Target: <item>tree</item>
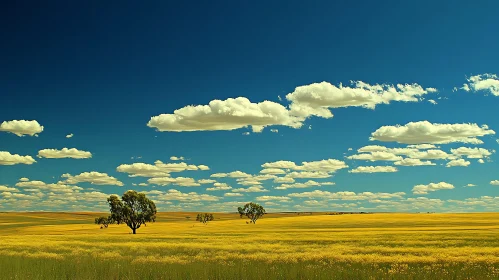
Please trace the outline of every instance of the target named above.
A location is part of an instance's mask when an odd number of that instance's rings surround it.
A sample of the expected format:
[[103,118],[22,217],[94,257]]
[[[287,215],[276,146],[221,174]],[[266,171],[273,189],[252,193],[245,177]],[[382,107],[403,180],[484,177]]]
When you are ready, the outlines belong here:
[[261,205],[251,202],[252,203],[248,203],[242,207],[238,207],[238,214],[239,212],[241,218],[244,216],[248,217],[253,224],[255,224],[257,220],[261,217],[266,213],[265,209]]
[[101,229],[106,228],[108,228],[108,226],[111,222],[109,217],[97,217],[99,218],[95,218],[95,224],[101,225],[100,226]]
[[155,222],[157,210],[156,209],[155,203],[149,199],[142,193],[138,193],[132,190],[129,190],[122,195],[121,202],[117,195],[112,195],[107,199],[110,209],[111,214],[109,218],[110,223],[125,224],[132,229],[133,234],[136,234],[137,229],[149,222]]
[[209,213],[201,213],[197,215],[196,220],[197,221],[204,223],[202,224],[206,224],[210,221],[213,221],[214,219],[214,218],[213,214]]

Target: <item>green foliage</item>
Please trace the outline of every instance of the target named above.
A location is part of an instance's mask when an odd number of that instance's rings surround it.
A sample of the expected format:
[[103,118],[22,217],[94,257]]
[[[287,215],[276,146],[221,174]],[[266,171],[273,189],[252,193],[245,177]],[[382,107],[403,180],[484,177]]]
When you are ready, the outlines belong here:
[[214,219],[214,218],[213,214],[209,213],[199,213],[201,214],[197,214],[196,221],[203,222],[201,223],[206,224],[210,221],[213,221]]
[[261,205],[251,202],[252,203],[248,203],[242,207],[238,207],[238,214],[239,212],[241,219],[244,215],[245,216],[250,219],[250,223],[251,221],[255,225],[256,221],[266,213],[265,209]]
[[109,205],[111,214],[109,218],[109,223],[125,224],[132,229],[134,235],[136,234],[136,230],[148,222],[155,222],[157,210],[154,202],[149,199],[142,193],[138,193],[132,190],[129,190],[123,194],[121,200],[115,195],[111,195],[107,200]]
[[101,225],[100,226],[101,229],[106,228],[108,228],[108,225],[113,222],[111,222],[110,217],[97,217],[99,218],[95,218],[95,224]]

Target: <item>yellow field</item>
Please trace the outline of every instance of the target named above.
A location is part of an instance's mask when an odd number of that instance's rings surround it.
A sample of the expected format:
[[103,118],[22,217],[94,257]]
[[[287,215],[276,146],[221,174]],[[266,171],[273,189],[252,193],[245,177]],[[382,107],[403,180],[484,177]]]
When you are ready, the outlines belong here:
[[[96,213],[0,213],[0,266],[4,271],[9,269],[10,278],[3,273],[0,278],[21,279],[27,275],[35,279],[54,279],[62,272],[61,279],[78,279],[93,278],[99,275],[105,278],[126,279],[162,278],[167,279],[229,279],[236,276],[240,279],[335,278],[368,279],[391,278],[418,279],[447,278],[487,279],[499,278],[499,214],[494,213],[466,214],[354,214],[342,215],[278,214],[268,215],[254,224],[248,224],[236,214],[215,214],[215,221],[205,225],[194,221],[196,213],[160,213],[157,222],[138,229],[136,236],[124,225],[110,225],[108,229],[101,229],[92,223]],[[40,265],[32,271],[22,272],[22,266],[35,266]],[[252,273],[255,269],[260,272],[261,277]]]

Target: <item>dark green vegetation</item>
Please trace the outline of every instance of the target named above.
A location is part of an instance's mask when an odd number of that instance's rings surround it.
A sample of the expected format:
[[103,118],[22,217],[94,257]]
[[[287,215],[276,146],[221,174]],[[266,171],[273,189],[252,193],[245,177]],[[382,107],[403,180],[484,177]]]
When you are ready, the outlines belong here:
[[115,195],[111,195],[107,200],[109,204],[111,214],[107,219],[102,217],[100,219],[110,224],[114,223],[121,224],[126,224],[131,229],[133,234],[136,234],[136,230],[147,223],[155,221],[157,212],[155,203],[146,197],[145,194],[131,190],[124,193],[121,200]]
[[251,221],[254,225],[255,224],[257,220],[267,213],[266,212],[262,205],[260,205],[252,202],[244,205],[244,207],[238,207],[238,214],[239,212],[241,219],[244,215],[245,216],[250,219],[250,223]]

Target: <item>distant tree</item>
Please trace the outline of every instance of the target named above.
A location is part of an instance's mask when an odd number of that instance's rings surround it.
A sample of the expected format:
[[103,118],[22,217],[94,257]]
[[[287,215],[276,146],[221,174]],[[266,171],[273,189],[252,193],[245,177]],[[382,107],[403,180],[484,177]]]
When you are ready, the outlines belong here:
[[261,217],[266,213],[265,209],[261,205],[251,202],[252,203],[248,203],[242,207],[238,207],[238,214],[239,212],[241,218],[244,216],[248,217],[253,224],[255,224],[257,220]]
[[109,217],[102,217],[104,216],[96,218],[95,219],[95,224],[101,225],[100,226],[101,229],[106,228],[108,228],[109,223],[110,225],[110,221]]
[[110,223],[125,224],[132,229],[133,234],[136,234],[137,229],[149,222],[155,222],[157,210],[154,202],[149,199],[142,193],[138,193],[132,190],[129,190],[122,195],[121,201],[116,195],[112,195],[107,199],[110,209],[111,214],[108,219]]
[[209,213],[199,213],[201,214],[197,214],[196,221],[203,222],[201,223],[206,224],[210,221],[213,221],[214,219],[214,218],[213,214]]

